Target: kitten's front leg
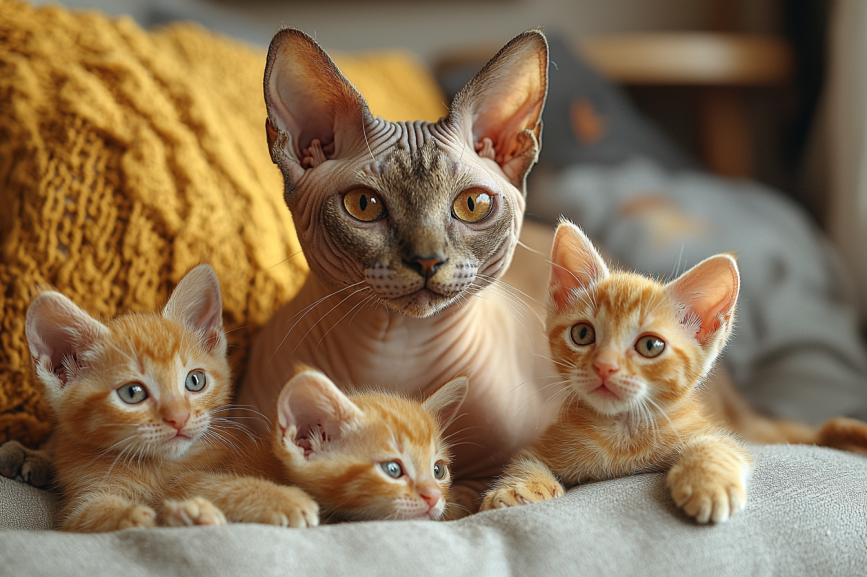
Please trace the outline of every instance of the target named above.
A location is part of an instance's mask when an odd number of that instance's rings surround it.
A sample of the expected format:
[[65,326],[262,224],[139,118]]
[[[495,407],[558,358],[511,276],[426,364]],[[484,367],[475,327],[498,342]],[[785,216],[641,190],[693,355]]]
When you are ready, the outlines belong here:
[[166,497],[177,499],[188,499],[194,496],[204,497],[220,510],[229,522],[271,524],[286,527],[300,528],[317,526],[319,522],[319,506],[307,493],[296,487],[283,486],[260,478],[230,474],[190,473],[176,478]]
[[27,483],[35,487],[44,487],[51,479],[51,460],[46,451],[28,449],[16,441],[8,441],[0,446],[0,475],[19,481]]
[[156,512],[146,505],[139,504],[119,495],[106,494],[87,496],[76,504],[71,506],[60,526],[61,530],[76,532],[104,532],[136,527],[154,527],[156,523]]
[[667,477],[667,483],[676,504],[699,523],[722,522],[744,509],[746,502],[746,480],[751,468],[751,458],[742,445],[735,438],[722,434],[710,434],[694,437],[686,443]]
[[507,465],[501,478],[493,484],[491,488],[486,494],[481,507],[480,511],[510,507],[550,500],[561,497],[565,494],[563,487],[548,467],[529,452],[525,452]]

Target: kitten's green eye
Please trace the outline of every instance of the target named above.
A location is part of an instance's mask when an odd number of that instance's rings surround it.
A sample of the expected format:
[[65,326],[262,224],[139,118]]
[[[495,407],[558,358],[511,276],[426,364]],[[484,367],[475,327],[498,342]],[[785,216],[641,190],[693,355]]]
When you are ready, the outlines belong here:
[[401,464],[397,461],[391,461],[389,462],[379,463],[384,472],[390,477],[396,479],[400,478],[403,474],[403,470]]
[[364,188],[358,188],[350,191],[344,195],[343,200],[344,206],[351,216],[363,222],[370,222],[378,220],[386,216],[386,212],[384,204],[378,195],[370,189]]
[[595,330],[589,323],[578,323],[571,328],[571,337],[574,343],[581,346],[589,345],[595,342]]
[[646,336],[639,339],[636,344],[635,348],[638,353],[647,358],[652,358],[656,357],[662,353],[665,347],[665,342],[654,336]]
[[138,404],[148,398],[148,394],[146,389],[141,383],[129,383],[117,389],[117,393],[121,400],[128,404]]
[[436,479],[441,480],[445,477],[447,472],[447,467],[442,461],[438,461],[440,462],[435,463],[433,468],[433,472]]
[[188,391],[195,392],[201,391],[205,386],[207,382],[206,377],[204,372],[200,370],[194,370],[187,375],[185,383],[185,387]]
[[473,188],[463,192],[458,195],[453,204],[453,215],[462,221],[472,223],[478,222],[486,218],[492,211],[494,203],[492,195],[482,189],[477,188]]

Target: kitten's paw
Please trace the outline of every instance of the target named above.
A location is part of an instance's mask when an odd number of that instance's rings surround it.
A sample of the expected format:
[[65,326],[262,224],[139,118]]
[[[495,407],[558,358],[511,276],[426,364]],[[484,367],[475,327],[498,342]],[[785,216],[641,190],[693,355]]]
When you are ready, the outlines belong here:
[[319,526],[319,505],[304,491],[296,487],[275,487],[275,494],[270,496],[267,500],[254,506],[245,516],[249,522],[277,525],[282,527],[301,528]]
[[201,525],[218,526],[223,526],[227,524],[226,518],[220,509],[204,498],[196,497],[182,501],[166,500],[163,509],[163,521],[167,526],[178,527]]
[[16,441],[9,441],[0,446],[0,475],[20,482],[24,482],[36,487],[42,487],[48,484],[51,478],[51,462],[45,452],[28,449]]
[[551,500],[562,497],[565,493],[561,484],[554,479],[546,478],[538,479],[526,479],[510,478],[496,484],[485,496],[480,510],[485,511],[494,509],[505,508]]
[[131,506],[126,513],[121,519],[118,524],[117,529],[123,529],[137,527],[156,527],[156,512],[149,507],[140,504]]
[[739,471],[735,473],[677,464],[670,471],[666,480],[674,501],[688,515],[700,523],[719,523],[724,522],[744,509],[746,502],[745,474]]

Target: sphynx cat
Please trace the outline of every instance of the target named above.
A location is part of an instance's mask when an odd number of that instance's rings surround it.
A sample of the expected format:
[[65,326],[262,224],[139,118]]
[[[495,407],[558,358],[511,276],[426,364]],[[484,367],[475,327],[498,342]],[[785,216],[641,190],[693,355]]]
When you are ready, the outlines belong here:
[[[548,50],[541,31],[527,31],[510,41],[455,97],[447,116],[436,122],[391,122],[372,116],[365,101],[316,42],[297,29],[279,31],[270,44],[264,78],[270,156],[284,174],[284,195],[311,273],[296,298],[273,316],[254,341],[238,403],[254,405],[265,414],[272,414],[278,395],[299,362],[318,368],[343,388],[376,386],[421,398],[458,374],[470,377],[469,394],[448,433],[455,445],[453,498],[469,512],[476,509],[480,494],[516,450],[530,444],[553,419],[558,408],[544,387],[557,381],[557,372],[547,354],[542,323],[517,303],[517,290],[498,282],[510,264],[522,229],[527,177],[540,152],[541,116],[547,93]],[[534,257],[543,267],[533,280],[541,300],[548,274],[545,259]]]

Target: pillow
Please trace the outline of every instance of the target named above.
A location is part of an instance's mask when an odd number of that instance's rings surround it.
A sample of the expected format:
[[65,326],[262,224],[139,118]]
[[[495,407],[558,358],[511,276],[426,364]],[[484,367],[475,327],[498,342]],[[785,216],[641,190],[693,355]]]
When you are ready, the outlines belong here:
[[[264,127],[266,116],[262,93],[264,50],[242,45],[191,24],[180,24],[147,33],[127,18],[109,19],[95,12],[77,13],[54,7],[36,9],[25,3],[3,1],[0,22],[0,264],[0,443],[13,438],[34,446],[50,432],[49,411],[31,374],[24,325],[27,307],[37,285],[53,285],[95,316],[109,317],[125,311],[157,311],[186,271],[205,260],[213,265],[221,282],[233,370],[241,375],[250,334],[299,289],[307,271],[282,194],[282,178],[268,155]],[[432,76],[413,58],[399,52],[338,57],[334,59],[367,98],[373,112],[391,120],[436,119],[446,112]]]

